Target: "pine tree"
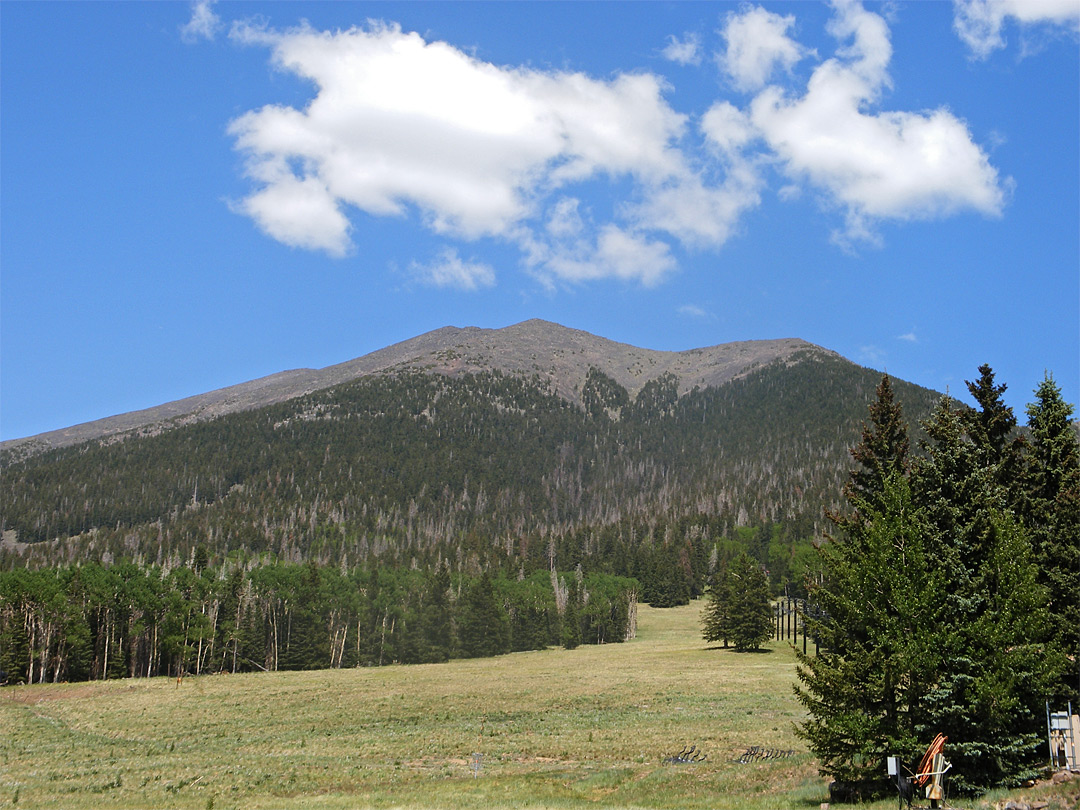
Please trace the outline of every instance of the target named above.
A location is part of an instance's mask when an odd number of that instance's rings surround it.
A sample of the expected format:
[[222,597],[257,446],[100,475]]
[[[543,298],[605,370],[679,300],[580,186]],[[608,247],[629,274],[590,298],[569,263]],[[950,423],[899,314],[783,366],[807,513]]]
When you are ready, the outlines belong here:
[[484,657],[502,654],[510,651],[510,631],[509,618],[499,601],[489,574],[485,571],[481,576],[470,588],[462,610],[460,625],[460,638],[462,654],[466,657]]
[[1063,400],[1060,388],[1048,374],[1035,391],[1036,401],[1027,407],[1030,436],[1029,505],[1028,519],[1041,581],[1049,593],[1055,643],[1072,658],[1073,665],[1064,670],[1062,679],[1055,685],[1054,696],[1060,701],[1080,702],[1080,447],[1075,427],[1071,420],[1074,408]]
[[702,613],[703,637],[706,642],[722,642],[724,647],[728,647],[728,641],[732,637],[728,612],[731,601],[728,565],[726,559],[720,565],[713,576],[712,581],[707,593],[707,601]]
[[1014,485],[1023,479],[1024,438],[1016,432],[1017,421],[1011,408],[1004,403],[1003,396],[1008,386],[994,384],[995,375],[990,365],[984,364],[979,367],[980,377],[975,381],[966,381],[966,387],[978,405],[978,409],[964,411],[962,416],[967,435],[974,445],[978,462],[991,477],[992,483],[1003,488],[1002,493],[1010,507],[1016,507],[1023,503],[1024,488]]
[[1060,672],[1062,661],[1048,641],[1049,618],[1047,594],[1038,581],[1030,534],[1017,519],[1023,500],[1021,443],[1011,434],[1016,424],[1010,409],[1000,401],[1004,386],[993,386],[993,371],[983,365],[979,382],[970,386],[980,406],[979,412],[958,411],[947,398],[924,426],[929,437],[925,456],[913,474],[913,488],[926,516],[927,535],[935,549],[935,563],[945,578],[934,597],[945,607],[934,638],[941,655],[938,676],[926,696],[927,713],[939,732],[948,735],[954,789],[973,791],[1030,777],[1043,727],[1039,720],[1047,689]]
[[850,504],[855,505],[867,501],[873,501],[876,495],[882,492],[885,480],[892,475],[906,473],[909,444],[908,430],[900,403],[895,400],[890,378],[887,374],[882,377],[876,390],[876,399],[869,407],[870,424],[863,424],[860,442],[851,451],[851,456],[860,466],[852,471],[845,487],[845,494]]
[[761,645],[771,635],[772,623],[767,576],[760,563],[744,553],[733,561],[730,573],[730,584],[727,590],[728,602],[726,613],[732,641],[736,650],[742,652],[759,649]]
[[561,638],[563,647],[568,650],[574,649],[581,645],[582,639],[581,615],[583,598],[581,582],[576,578],[569,583],[568,594],[565,611],[562,618],[562,627]]
[[451,579],[447,564],[441,564],[428,580],[420,622],[424,640],[422,660],[426,662],[445,662],[454,654],[456,646],[452,612],[450,601]]
[[911,763],[930,724],[922,701],[938,667],[932,633],[939,621],[938,574],[907,479],[896,470],[882,481],[872,501],[861,502],[861,521],[822,547],[825,580],[811,591],[821,617],[807,620],[823,649],[817,656],[799,653],[797,696],[809,712],[809,718],[796,730],[819,759],[821,771],[842,781],[881,785],[885,756],[898,755]]
[[940,621],[939,572],[908,477],[907,453],[910,445],[900,406],[894,400],[887,376],[877,388],[877,399],[869,408],[870,420],[851,456],[859,463],[844,489],[849,511],[830,515],[839,532],[821,547],[822,579],[809,592],[816,606],[815,617],[805,620],[824,651],[812,657],[798,653],[800,686],[795,691],[810,716],[797,730],[818,757],[821,771],[842,781],[882,786],[884,757],[892,754],[912,761],[930,722],[923,702],[938,666],[931,634]]

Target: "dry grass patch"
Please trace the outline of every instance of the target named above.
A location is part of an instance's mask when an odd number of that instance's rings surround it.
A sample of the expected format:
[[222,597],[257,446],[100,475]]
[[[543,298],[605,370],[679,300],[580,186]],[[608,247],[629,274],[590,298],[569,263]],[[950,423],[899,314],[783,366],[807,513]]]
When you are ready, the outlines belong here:
[[[628,644],[511,654],[494,659],[405,667],[187,678],[179,689],[169,678],[9,688],[0,693],[0,807],[17,798],[19,807],[332,808],[642,807],[655,808],[816,806],[825,796],[812,760],[791,730],[802,713],[791,692],[796,664],[789,648],[778,643],[765,653],[741,655],[705,647],[698,630],[699,605],[660,611],[641,607],[639,637]],[[732,761],[749,745],[797,750],[795,757],[742,766]],[[662,759],[693,743],[709,760],[691,765],[664,765]]]

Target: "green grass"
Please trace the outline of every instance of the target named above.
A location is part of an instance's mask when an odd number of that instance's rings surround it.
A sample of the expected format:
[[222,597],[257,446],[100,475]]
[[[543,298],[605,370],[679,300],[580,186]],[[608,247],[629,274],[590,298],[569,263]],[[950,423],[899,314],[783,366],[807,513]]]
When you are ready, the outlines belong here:
[[[707,648],[698,635],[699,605],[667,610],[639,609],[639,637],[628,644],[512,654],[498,658],[419,666],[189,678],[178,688],[174,680],[158,679],[10,687],[0,692],[0,807],[127,808],[619,808],[816,808],[827,798],[825,783],[792,727],[803,715],[791,692],[796,662],[786,643],[771,644],[767,652],[750,654]],[[797,751],[792,757],[747,766],[733,761],[749,745]],[[695,743],[709,760],[694,765],[664,765],[661,759]],[[479,773],[473,770],[473,753],[480,755]]]

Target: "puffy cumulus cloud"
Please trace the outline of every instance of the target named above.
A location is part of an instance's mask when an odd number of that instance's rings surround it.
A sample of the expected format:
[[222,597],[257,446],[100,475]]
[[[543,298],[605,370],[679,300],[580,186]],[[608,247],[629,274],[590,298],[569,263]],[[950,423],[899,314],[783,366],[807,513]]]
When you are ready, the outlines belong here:
[[[355,250],[349,216],[412,217],[447,240],[495,239],[518,248],[524,268],[547,285],[613,278],[654,285],[676,271],[676,248],[717,249],[734,235],[747,211],[760,204],[768,169],[784,174],[779,196],[786,200],[814,191],[843,213],[844,224],[833,237],[842,246],[876,241],[880,221],[940,217],[968,208],[991,216],[1001,213],[1010,181],[1001,179],[961,119],[945,108],[920,112],[878,110],[883,90],[889,88],[892,47],[887,22],[854,0],[834,0],[829,32],[840,42],[833,56],[817,64],[804,88],[792,91],[791,67],[811,53],[791,38],[795,19],[749,6],[724,18],[726,49],[717,59],[737,86],[755,94],[743,108],[719,99],[698,117],[685,116],[668,105],[664,80],[650,73],[623,73],[600,79],[581,73],[494,65],[445,43],[380,22],[329,33],[306,26],[281,32],[240,22],[229,33],[236,42],[268,48],[277,67],[311,82],[312,96],[304,108],[272,103],[236,117],[228,127],[252,184],[250,193],[232,206],[281,243],[343,257]],[[472,289],[494,282],[492,270],[449,253],[413,271],[428,283]],[[667,58],[693,63],[701,44],[690,34],[668,40]],[[612,213],[599,221],[584,202],[599,192],[614,198],[596,206]]]
[[763,87],[777,68],[790,70],[806,53],[803,47],[789,37],[788,32],[796,22],[793,16],[782,16],[768,11],[760,7],[753,7],[737,13],[729,13],[720,33],[726,41],[726,49],[717,54],[717,61],[722,71],[727,74],[737,89],[747,91],[755,91]]
[[976,58],[985,58],[996,49],[1004,47],[1005,41],[1002,32],[1007,20],[1011,19],[1023,26],[1029,26],[1042,24],[1062,27],[1075,33],[1080,30],[1080,3],[1075,0],[954,0],[954,29]]
[[654,191],[646,200],[627,211],[641,227],[648,226],[666,231],[688,245],[697,248],[706,248],[720,246],[730,238],[743,213],[759,204],[761,182],[758,172],[750,163],[741,162],[730,167],[725,181],[719,186],[708,186],[697,176],[682,178]]
[[[434,231],[467,239],[489,236],[511,237],[521,223],[535,216],[544,197],[563,185],[605,175],[628,175],[646,187],[686,173],[685,160],[675,145],[686,121],[663,101],[661,80],[649,74],[625,74],[603,82],[578,73],[551,73],[495,67],[442,42],[430,42],[390,25],[327,33],[306,28],[281,34],[239,26],[232,35],[241,41],[271,46],[277,65],[313,81],[318,93],[305,110],[271,104],[238,117],[229,127],[238,148],[248,156],[247,173],[261,187],[241,205],[269,234],[290,233],[293,245],[310,220],[306,217],[288,224],[294,205],[272,212],[271,203],[288,195],[272,193],[277,186],[322,189],[324,207],[347,205],[376,216],[403,215],[415,207]],[[308,241],[340,253],[340,240],[321,235]]]
[[[727,239],[740,213],[757,202],[756,179],[737,153],[747,140],[746,121],[728,111],[714,113],[703,131],[718,158],[690,158],[683,148],[690,120],[667,105],[663,80],[649,73],[628,73],[601,80],[579,73],[494,66],[443,42],[432,42],[392,25],[369,23],[366,27],[326,33],[306,27],[280,32],[245,24],[235,24],[230,35],[237,42],[270,48],[276,66],[311,81],[316,91],[305,109],[271,103],[235,118],[227,130],[246,159],[246,172],[256,188],[234,208],[252,217],[263,231],[286,243],[341,255],[353,248],[347,214],[352,208],[372,216],[418,216],[426,227],[448,238],[471,240],[490,236],[518,245],[526,267],[547,280],[579,281],[608,276],[654,284],[675,267],[670,244],[657,234],[715,247]],[[619,223],[596,223],[579,213],[577,197],[570,191],[576,184],[612,182],[629,189],[628,202],[613,204]]]
[[749,154],[749,147],[758,136],[747,116],[725,100],[713,104],[699,120],[699,131],[716,165],[723,168],[723,179],[718,182],[707,182],[703,175],[687,172],[671,176],[665,183],[657,185],[647,197],[635,206],[626,206],[627,214],[641,227],[651,227],[665,231],[693,248],[714,248],[723,245],[733,234],[744,213],[760,204],[760,192],[764,183],[759,167],[762,159]]
[[411,275],[422,283],[433,286],[471,291],[495,285],[495,272],[489,265],[473,261],[467,262],[462,260],[455,249],[447,248],[431,263],[424,265],[414,262],[410,267]]
[[550,275],[562,281],[583,282],[606,278],[615,278],[625,281],[636,281],[647,287],[656,285],[677,268],[667,243],[621,228],[613,223],[601,227],[594,244],[581,242],[567,249],[566,245],[558,245],[542,264],[541,276]]
[[212,9],[214,0],[198,0],[192,4],[192,17],[180,30],[182,40],[187,43],[194,43],[201,39],[213,40],[224,24]]
[[580,210],[580,201],[574,198],[563,198],[553,207],[542,234],[525,233],[520,240],[526,253],[526,265],[532,274],[550,290],[560,283],[577,284],[608,278],[614,278],[627,282],[636,282],[647,287],[656,286],[676,270],[677,263],[671,252],[670,245],[632,228],[624,228],[611,223],[596,225],[587,211]]
[[681,40],[672,35],[668,36],[668,43],[661,52],[664,58],[684,66],[701,64],[701,45],[700,36],[695,33],[687,33]]
[[298,178],[286,171],[261,189],[234,206],[235,210],[250,216],[266,234],[283,243],[295,247],[324,251],[333,256],[340,257],[347,254],[351,246],[348,221],[323,183],[316,177]]
[[876,242],[875,223],[883,219],[922,219],[944,216],[969,208],[987,215],[1000,215],[1009,181],[1002,181],[964,123],[945,108],[926,112],[870,112],[890,80],[887,71],[892,51],[886,21],[851,0],[838,0],[829,30],[844,43],[835,56],[815,68],[802,98],[789,98],[779,87],[771,86],[762,91],[750,104],[750,121],[782,163],[784,173],[797,182],[808,182],[845,211],[846,227],[833,236],[844,247],[859,241]]
[[747,115],[726,100],[713,104],[702,117],[701,128],[709,144],[728,157],[738,155],[758,134]]

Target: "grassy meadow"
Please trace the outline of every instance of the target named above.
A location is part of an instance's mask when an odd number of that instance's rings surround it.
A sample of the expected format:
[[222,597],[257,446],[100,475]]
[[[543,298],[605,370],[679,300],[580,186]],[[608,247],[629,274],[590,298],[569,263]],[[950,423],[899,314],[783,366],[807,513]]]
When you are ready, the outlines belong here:
[[[639,609],[639,638],[625,644],[512,654],[492,659],[366,669],[208,676],[183,680],[156,679],[9,687],[0,691],[0,807],[41,808],[485,808],[816,808],[828,798],[824,780],[792,728],[803,714],[791,691],[796,662],[787,643],[770,643],[767,652],[746,655],[704,646],[699,631],[700,604],[668,610]],[[752,764],[734,762],[748,745],[795,751],[793,756]],[[691,743],[707,755],[705,763],[673,765],[661,761]]]

